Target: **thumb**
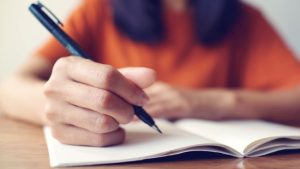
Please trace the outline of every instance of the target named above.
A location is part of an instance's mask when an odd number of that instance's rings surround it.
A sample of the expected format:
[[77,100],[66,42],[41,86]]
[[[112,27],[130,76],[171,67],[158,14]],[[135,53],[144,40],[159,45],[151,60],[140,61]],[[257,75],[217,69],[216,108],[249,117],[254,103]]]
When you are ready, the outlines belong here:
[[124,68],[118,69],[122,75],[126,76],[125,77],[133,82],[141,88],[145,88],[148,87],[154,83],[156,79],[156,73],[153,69],[141,67],[128,67]]

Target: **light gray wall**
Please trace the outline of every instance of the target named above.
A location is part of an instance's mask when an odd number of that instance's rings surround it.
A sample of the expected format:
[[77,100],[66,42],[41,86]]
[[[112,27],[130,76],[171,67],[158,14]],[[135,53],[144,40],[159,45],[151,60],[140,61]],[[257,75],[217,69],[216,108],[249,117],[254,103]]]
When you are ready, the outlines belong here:
[[[37,47],[43,41],[50,35],[30,14],[27,9],[28,5],[34,0],[1,0],[0,3],[0,80],[7,76],[11,72]],[[299,19],[300,15],[299,9],[300,5],[300,0],[244,0],[259,7],[276,27],[276,28],[296,53],[300,56],[300,23]],[[65,18],[68,14],[81,0],[41,0],[61,18]]]
[[[29,56],[29,54],[41,44],[50,35],[38,22],[31,14],[28,10],[28,6],[33,2],[36,2],[36,0],[1,0],[0,3],[0,80],[6,77],[10,73]],[[59,18],[64,19],[81,0],[40,0],[56,13]]]

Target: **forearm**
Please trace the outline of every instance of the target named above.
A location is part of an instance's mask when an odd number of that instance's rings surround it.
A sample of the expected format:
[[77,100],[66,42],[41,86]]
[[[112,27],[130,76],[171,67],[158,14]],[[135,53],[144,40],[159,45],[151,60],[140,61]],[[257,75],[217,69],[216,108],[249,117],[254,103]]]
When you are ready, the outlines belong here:
[[283,91],[275,91],[271,92],[263,91],[230,90],[222,90],[224,89],[213,90],[195,91],[189,92],[189,99],[191,110],[191,116],[196,118],[200,118],[216,120],[229,119],[259,119],[284,123],[300,123],[300,88],[296,88],[298,89],[294,89]]
[[45,124],[45,119],[42,115],[45,104],[45,99],[43,95],[43,84],[45,83],[37,78],[26,76],[14,76],[3,83],[0,87],[0,106],[1,112],[11,117],[33,123],[38,124]]
[[253,114],[253,117],[265,120],[291,124],[294,123],[300,123],[300,88],[293,89],[282,91],[265,92],[245,91],[236,91],[235,93],[236,97],[236,101],[234,109],[233,108],[234,113],[239,115],[242,117],[247,117],[247,114]]

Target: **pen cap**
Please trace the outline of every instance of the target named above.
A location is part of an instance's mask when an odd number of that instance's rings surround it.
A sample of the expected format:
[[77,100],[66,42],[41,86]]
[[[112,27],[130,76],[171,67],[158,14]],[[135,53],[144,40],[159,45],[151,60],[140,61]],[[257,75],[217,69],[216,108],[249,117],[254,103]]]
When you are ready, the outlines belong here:
[[40,5],[36,4],[31,4],[29,8],[30,12],[45,26],[48,30],[48,31],[53,32],[51,31],[60,27],[47,15],[46,14],[42,9]]
[[[69,51],[69,53],[75,56],[79,56],[87,59],[91,59],[91,58],[87,53],[83,51],[77,43],[68,35],[60,28],[59,24],[62,25],[62,24],[59,20],[49,9],[39,2],[36,4],[31,4],[29,8],[30,11],[40,22],[59,42]],[[43,11],[43,7],[48,13],[50,13],[53,18],[58,22],[56,23]]]

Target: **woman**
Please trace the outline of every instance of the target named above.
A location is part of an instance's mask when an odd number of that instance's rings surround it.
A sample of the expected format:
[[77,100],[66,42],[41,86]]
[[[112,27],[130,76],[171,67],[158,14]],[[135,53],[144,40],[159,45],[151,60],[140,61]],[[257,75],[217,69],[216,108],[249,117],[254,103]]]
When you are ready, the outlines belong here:
[[63,143],[78,145],[105,146],[118,144],[123,142],[126,132],[118,125],[129,123],[133,118],[132,104],[143,106],[152,116],[171,119],[186,118],[201,118],[214,120],[233,119],[261,119],[286,123],[300,122],[300,98],[300,90],[298,86],[300,82],[300,67],[294,56],[258,11],[236,0],[90,0],[84,2],[73,14],[66,24],[65,29],[93,58],[95,62],[75,57],[69,56],[68,52],[53,38],[42,47],[20,68],[18,72],[3,84],[1,88],[1,107],[6,114],[12,117],[39,124],[47,124],[51,126],[54,137]]

